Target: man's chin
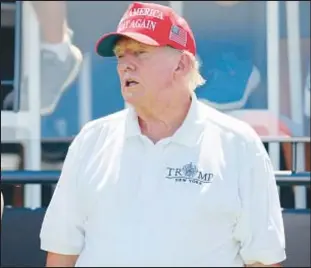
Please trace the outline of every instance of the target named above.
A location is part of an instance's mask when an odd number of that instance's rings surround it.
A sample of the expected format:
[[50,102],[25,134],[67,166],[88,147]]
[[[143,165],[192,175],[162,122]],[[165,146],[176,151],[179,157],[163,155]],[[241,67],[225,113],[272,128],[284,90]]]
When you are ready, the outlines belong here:
[[123,92],[123,97],[124,101],[132,105],[138,104],[142,101],[142,97],[143,97],[141,93],[137,92]]

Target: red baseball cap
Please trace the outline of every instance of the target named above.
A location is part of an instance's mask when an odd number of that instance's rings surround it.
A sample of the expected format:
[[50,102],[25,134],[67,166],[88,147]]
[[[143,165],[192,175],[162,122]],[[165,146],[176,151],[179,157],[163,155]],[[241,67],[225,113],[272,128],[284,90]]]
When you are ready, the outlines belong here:
[[129,7],[120,21],[116,32],[109,33],[102,36],[96,43],[96,51],[100,56],[107,57],[115,56],[113,50],[118,40],[122,37],[128,37],[144,44],[155,46],[170,46],[176,49],[188,51],[194,55],[196,55],[196,46],[194,36],[186,20],[174,12],[174,10],[170,7],[152,3],[133,2]]

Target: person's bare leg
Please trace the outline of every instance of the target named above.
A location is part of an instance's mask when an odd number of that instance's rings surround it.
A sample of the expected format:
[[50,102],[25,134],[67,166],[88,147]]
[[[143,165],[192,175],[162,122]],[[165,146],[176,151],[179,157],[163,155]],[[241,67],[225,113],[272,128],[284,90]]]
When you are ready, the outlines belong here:
[[66,16],[66,5],[65,1],[33,1],[32,3],[38,18],[42,31],[43,41],[47,43],[60,43],[64,41],[64,37],[66,34],[67,29]]
[[73,32],[69,27],[67,20],[67,14],[66,10],[67,5],[67,1],[33,1],[32,3],[40,26],[41,36],[41,88],[41,115],[47,115],[53,112],[56,108],[61,98],[63,93],[75,80],[78,75],[83,57],[79,48],[72,43],[72,36]]
[[[52,113],[55,109],[62,96],[63,92],[73,83],[78,75],[83,58],[83,56],[79,48],[71,42],[73,32],[67,24],[66,1],[31,1],[39,23],[41,35],[41,49],[40,53],[41,57],[41,100],[40,104],[41,108],[41,115],[47,115]],[[4,106],[8,108],[13,106],[14,97],[12,91],[4,101]],[[25,92],[23,97],[21,97],[21,107],[27,107],[27,92]]]
[[64,61],[69,53],[70,39],[68,35],[70,31],[67,24],[66,13],[66,1],[33,1],[32,3],[36,13],[41,29],[42,41],[41,48],[55,52],[58,56],[60,60]]

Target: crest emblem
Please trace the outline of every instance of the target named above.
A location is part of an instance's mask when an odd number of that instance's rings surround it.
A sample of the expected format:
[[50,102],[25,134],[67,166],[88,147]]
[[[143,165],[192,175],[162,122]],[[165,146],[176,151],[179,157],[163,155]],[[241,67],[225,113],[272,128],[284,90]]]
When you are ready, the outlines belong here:
[[190,178],[195,177],[198,172],[197,166],[192,163],[190,163],[185,165],[184,165],[182,169],[182,171],[185,177]]

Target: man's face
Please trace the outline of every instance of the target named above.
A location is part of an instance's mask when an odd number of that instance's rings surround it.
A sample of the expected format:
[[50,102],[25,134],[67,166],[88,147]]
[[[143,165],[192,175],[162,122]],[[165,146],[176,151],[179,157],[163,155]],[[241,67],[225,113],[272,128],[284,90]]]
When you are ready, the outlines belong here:
[[174,72],[178,65],[179,54],[169,48],[148,46],[130,39],[124,39],[119,40],[115,48],[115,52],[118,63],[117,68],[121,84],[122,95],[126,102],[135,105],[153,105],[165,98],[169,98],[171,86],[174,81]]

